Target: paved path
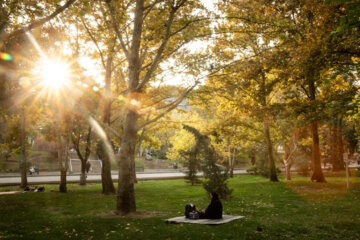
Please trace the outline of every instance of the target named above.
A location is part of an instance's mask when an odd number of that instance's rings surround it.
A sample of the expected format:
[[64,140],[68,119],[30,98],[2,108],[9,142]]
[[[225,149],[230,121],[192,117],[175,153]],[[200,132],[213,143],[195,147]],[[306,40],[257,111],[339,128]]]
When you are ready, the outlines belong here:
[[[140,172],[136,174],[138,181],[153,180],[178,179],[184,178],[187,174],[185,172],[177,171],[170,171],[160,170],[158,171]],[[27,180],[29,184],[39,184],[60,183],[60,177],[58,173],[55,175],[50,175],[28,176]],[[20,185],[21,180],[20,176],[2,176],[0,179],[0,186]],[[101,182],[101,175],[92,174],[87,176],[87,182]],[[67,175],[67,183],[79,183],[80,175]],[[245,174],[247,170],[235,170],[233,174]],[[118,179],[118,175],[113,173],[111,178],[115,181],[119,180]],[[202,176],[202,172],[197,175]]]

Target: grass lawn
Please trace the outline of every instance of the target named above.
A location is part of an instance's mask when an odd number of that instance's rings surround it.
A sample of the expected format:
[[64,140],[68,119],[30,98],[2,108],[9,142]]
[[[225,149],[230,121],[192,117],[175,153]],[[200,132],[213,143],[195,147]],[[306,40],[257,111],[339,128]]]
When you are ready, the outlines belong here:
[[[283,180],[278,183],[272,183],[260,176],[241,175],[229,180],[229,185],[234,190],[231,198],[223,200],[225,214],[242,215],[247,218],[217,226],[189,224],[164,224],[164,219],[183,214],[185,203],[194,203],[200,208],[205,208],[210,201],[202,186],[188,186],[184,180],[149,181],[136,184],[136,195],[138,214],[132,217],[118,217],[111,212],[115,209],[116,196],[101,196],[101,184],[95,184],[84,187],[76,185],[68,185],[69,193],[63,194],[57,192],[58,185],[45,185],[46,191],[41,193],[30,193],[6,195],[0,195],[0,239],[146,239],[249,239],[360,239],[360,180],[353,173],[351,190],[347,191],[343,175],[326,175],[327,184],[309,182],[307,178],[296,176],[289,182]],[[1,187],[0,191],[19,190],[14,187]]]

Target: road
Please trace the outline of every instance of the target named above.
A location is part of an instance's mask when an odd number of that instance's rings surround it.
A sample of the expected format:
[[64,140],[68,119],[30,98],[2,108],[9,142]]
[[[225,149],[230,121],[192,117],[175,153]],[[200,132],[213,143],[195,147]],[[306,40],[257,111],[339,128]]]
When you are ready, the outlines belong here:
[[[187,173],[177,170],[178,171],[172,170],[156,170],[158,171],[151,170],[153,171],[137,172],[136,176],[139,181],[154,180],[177,179],[181,179],[185,177]],[[27,180],[29,184],[33,185],[48,184],[55,184],[60,182],[60,177],[58,173],[50,173],[48,174],[44,173],[40,174],[42,175],[28,176]],[[21,177],[12,175],[13,176],[0,175],[0,186],[4,186],[19,185],[21,181]],[[87,178],[87,182],[92,183],[101,182],[101,174],[89,174]],[[72,174],[67,176],[67,183],[79,183],[80,178],[79,174]],[[119,176],[113,170],[112,175],[112,180],[117,181]],[[233,174],[245,174],[247,170],[235,170]],[[202,172],[197,175],[202,176]]]

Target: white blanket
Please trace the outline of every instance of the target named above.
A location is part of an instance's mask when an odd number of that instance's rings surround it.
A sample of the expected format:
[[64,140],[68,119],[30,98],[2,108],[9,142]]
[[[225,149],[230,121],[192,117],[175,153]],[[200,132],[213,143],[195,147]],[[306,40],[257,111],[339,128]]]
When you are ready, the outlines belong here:
[[224,224],[232,221],[238,219],[244,218],[244,216],[222,215],[224,216],[220,219],[199,219],[195,220],[189,219],[184,216],[176,217],[168,219],[165,220],[166,223],[189,223],[198,224],[215,225]]

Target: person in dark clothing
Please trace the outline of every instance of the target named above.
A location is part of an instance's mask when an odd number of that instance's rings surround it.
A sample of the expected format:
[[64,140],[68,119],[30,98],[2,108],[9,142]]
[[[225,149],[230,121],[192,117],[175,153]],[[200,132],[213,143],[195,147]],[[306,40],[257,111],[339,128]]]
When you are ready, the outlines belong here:
[[213,193],[210,194],[211,200],[211,202],[205,211],[200,211],[197,209],[199,216],[200,219],[218,219],[222,218],[222,213],[223,209],[222,204],[219,198],[218,194],[213,192]]

